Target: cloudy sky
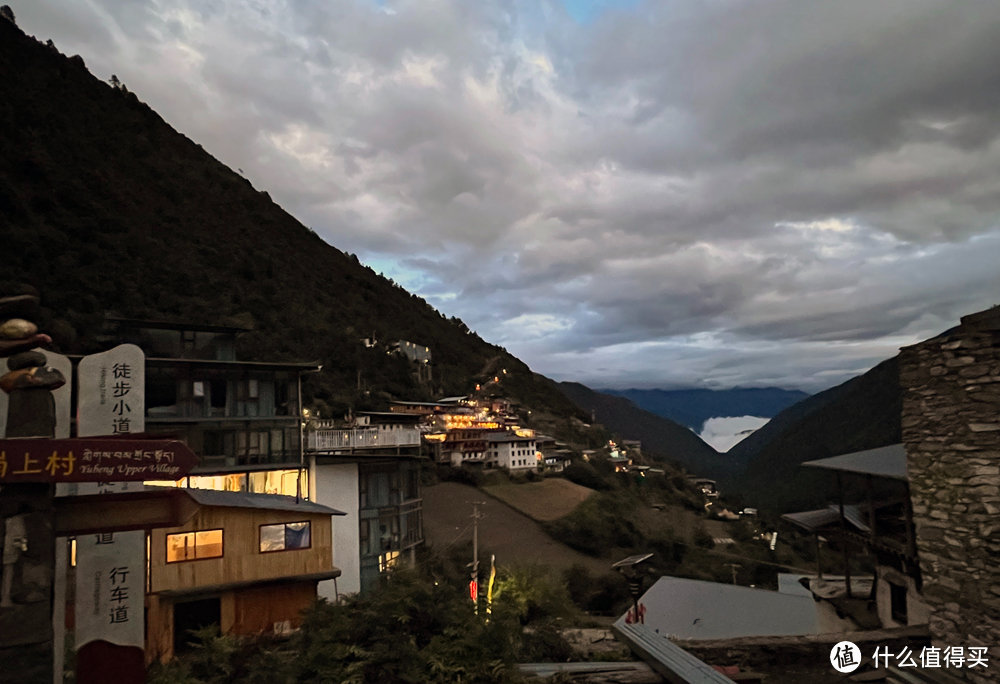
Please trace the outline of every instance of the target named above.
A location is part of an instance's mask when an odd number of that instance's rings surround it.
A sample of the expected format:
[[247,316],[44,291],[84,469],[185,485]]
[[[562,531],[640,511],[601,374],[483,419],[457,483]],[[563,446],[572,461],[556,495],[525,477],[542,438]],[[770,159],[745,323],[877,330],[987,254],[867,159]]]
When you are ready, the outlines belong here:
[[358,257],[551,377],[578,380],[596,387],[777,386],[815,391],[842,382],[910,344],[953,326],[960,316],[1000,302],[1000,3],[906,0],[802,2],[798,0],[606,1],[375,0],[9,0],[23,30],[83,58],[102,80],[114,74],[170,122],[336,246]]

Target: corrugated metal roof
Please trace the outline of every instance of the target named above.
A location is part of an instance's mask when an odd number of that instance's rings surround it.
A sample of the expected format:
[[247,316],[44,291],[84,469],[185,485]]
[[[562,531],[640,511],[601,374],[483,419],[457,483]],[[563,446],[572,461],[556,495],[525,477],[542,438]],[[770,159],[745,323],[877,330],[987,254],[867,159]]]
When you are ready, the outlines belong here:
[[907,481],[908,477],[906,451],[901,443],[888,446],[822,459],[804,462],[800,465],[838,471],[865,474]]
[[[221,491],[205,489],[182,488],[197,504],[206,506],[247,508],[332,515],[346,515],[346,513],[330,507],[309,501],[297,501],[292,497],[279,495],[242,492]],[[149,490],[162,490],[171,488],[159,487],[145,487]]]
[[646,607],[645,627],[663,636],[685,639],[719,639],[755,636],[801,635],[819,633],[820,625],[815,603],[811,598],[734,585],[663,576],[639,600]]
[[[784,514],[781,518],[797,526],[810,532],[814,532],[825,527],[840,525],[840,513],[838,504],[830,504],[827,508]],[[848,504],[844,506],[844,516],[848,523],[867,534],[871,531],[868,524],[866,510],[857,505]]]
[[[871,533],[871,529],[868,523],[867,506],[864,513],[859,505],[844,505],[844,516],[848,523],[867,534]],[[830,506],[836,511],[838,507],[835,504]]]
[[612,631],[668,682],[682,682],[686,684],[734,684],[732,679],[670,641],[663,634],[659,634],[648,625],[638,624],[628,624],[619,619],[612,627]]
[[840,519],[839,511],[824,508],[813,510],[783,514],[781,518],[797,526],[810,532],[832,525],[838,524]]

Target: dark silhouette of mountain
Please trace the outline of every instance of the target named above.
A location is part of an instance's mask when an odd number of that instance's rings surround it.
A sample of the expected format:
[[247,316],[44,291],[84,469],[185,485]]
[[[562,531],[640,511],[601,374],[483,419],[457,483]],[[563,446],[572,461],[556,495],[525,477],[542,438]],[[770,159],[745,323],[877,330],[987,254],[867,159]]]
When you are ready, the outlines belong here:
[[698,432],[702,430],[705,421],[714,417],[754,416],[770,418],[792,405],[808,397],[807,393],[797,390],[786,390],[778,388],[735,388],[727,390],[689,389],[669,390],[655,389],[599,390],[600,392],[628,398],[642,409],[685,425]]
[[834,495],[834,479],[828,474],[799,466],[803,462],[898,443],[901,439],[901,391],[899,385],[898,359],[894,357],[879,364],[866,373],[828,390],[809,397],[778,414],[767,424],[733,447],[726,455],[742,465],[737,477],[724,482],[748,500],[762,507],[789,510],[819,505]]
[[598,392],[578,383],[562,382],[557,385],[576,405],[592,415],[595,420],[623,438],[641,440],[643,452],[651,454],[659,458],[679,463],[692,473],[707,477],[717,477],[731,469],[731,461],[728,456],[720,455],[688,428],[673,421],[641,409],[628,399]]
[[[78,55],[70,58],[26,35],[10,21],[0,20],[0,237],[4,261],[0,291],[10,292],[25,283],[41,292],[43,307],[38,323],[54,338],[57,350],[83,353],[107,347],[102,331],[105,313],[138,318],[252,326],[254,331],[240,337],[238,352],[242,359],[316,360],[324,364],[322,374],[307,376],[307,395],[329,415],[396,397],[423,398],[472,392],[477,382],[507,369],[495,390],[535,409],[575,416],[579,410],[554,387],[501,348],[487,343],[456,318],[447,319],[424,301],[325,242],[242,178],[171,127],[115,79],[111,85],[93,78]],[[386,346],[369,349],[360,340],[373,334],[384,343],[407,339],[428,346],[433,356],[433,382],[420,384],[403,357],[386,353]]]
[[803,462],[898,443],[901,439],[900,411],[901,405],[897,358],[892,358],[881,363],[866,373],[829,390],[810,396],[778,413],[772,420],[724,454],[718,454],[690,430],[677,423],[643,410],[626,398],[598,392],[576,383],[559,383],[560,389],[578,405],[611,430],[625,437],[643,440],[643,449],[678,462],[694,474],[716,479],[724,493],[736,495],[747,504],[778,511],[788,511],[825,505],[835,495],[835,481],[830,474],[799,466]]

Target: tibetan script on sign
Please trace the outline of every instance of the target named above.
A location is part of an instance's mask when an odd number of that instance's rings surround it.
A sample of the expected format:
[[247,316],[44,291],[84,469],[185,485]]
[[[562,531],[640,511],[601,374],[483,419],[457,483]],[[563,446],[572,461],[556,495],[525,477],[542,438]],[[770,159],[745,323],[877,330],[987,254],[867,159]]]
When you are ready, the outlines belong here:
[[55,439],[22,438],[0,440],[0,483],[27,482],[113,482],[152,480],[174,480],[183,477],[197,464],[197,457],[184,442],[175,440],[96,438]]

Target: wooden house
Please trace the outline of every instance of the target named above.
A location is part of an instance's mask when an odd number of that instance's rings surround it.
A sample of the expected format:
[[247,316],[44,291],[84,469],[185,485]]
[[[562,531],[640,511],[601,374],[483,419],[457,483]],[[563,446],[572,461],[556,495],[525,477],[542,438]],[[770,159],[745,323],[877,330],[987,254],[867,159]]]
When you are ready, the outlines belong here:
[[317,598],[317,582],[337,579],[341,571],[333,565],[331,517],[344,513],[326,506],[282,496],[194,489],[183,490],[198,504],[198,511],[182,526],[154,529],[149,533],[146,648],[147,658],[165,660],[187,647],[191,631],[215,623],[224,634],[284,633],[299,626],[301,613]]

